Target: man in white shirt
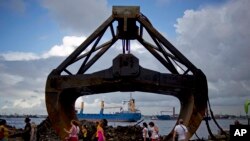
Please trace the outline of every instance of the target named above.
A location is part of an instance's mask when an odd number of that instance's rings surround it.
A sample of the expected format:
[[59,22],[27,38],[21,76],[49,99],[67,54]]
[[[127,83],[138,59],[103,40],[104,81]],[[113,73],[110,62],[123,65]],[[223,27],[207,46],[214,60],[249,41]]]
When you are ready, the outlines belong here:
[[178,139],[176,140],[181,141],[187,141],[187,135],[188,131],[185,125],[183,125],[183,120],[181,119],[179,119],[179,123],[174,129],[173,137],[173,141],[175,141],[175,137],[178,136]]

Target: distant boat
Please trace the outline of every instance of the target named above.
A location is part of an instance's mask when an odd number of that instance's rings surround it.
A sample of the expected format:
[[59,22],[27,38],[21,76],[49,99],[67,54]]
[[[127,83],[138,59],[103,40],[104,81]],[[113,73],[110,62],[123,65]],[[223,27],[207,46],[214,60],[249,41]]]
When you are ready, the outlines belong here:
[[101,109],[99,114],[97,114],[83,113],[83,108],[84,106],[82,101],[82,103],[80,112],[77,115],[78,119],[83,120],[83,119],[86,120],[96,121],[97,120],[105,119],[109,121],[114,121],[131,122],[135,122],[141,119],[141,112],[135,108],[135,100],[131,98],[129,101],[124,101],[127,102],[128,102],[128,110],[126,111],[124,111],[122,107],[105,107],[107,108],[120,108],[120,112],[116,112],[112,114],[105,114],[104,112],[105,106],[104,108],[104,101],[101,102]]
[[157,120],[159,119],[155,116],[153,116],[152,115],[151,120]]
[[203,120],[207,121],[205,120],[211,120],[211,117],[209,116],[204,116],[206,117],[203,117]]
[[[169,120],[174,119],[175,115],[175,107],[173,107],[173,110],[166,111],[162,111],[160,112],[161,114],[160,115],[156,115],[151,118],[154,118],[158,120]],[[165,112],[173,112],[173,113],[172,117],[171,115],[163,114]]]
[[156,118],[159,120],[168,120],[172,119],[170,115],[156,115]]

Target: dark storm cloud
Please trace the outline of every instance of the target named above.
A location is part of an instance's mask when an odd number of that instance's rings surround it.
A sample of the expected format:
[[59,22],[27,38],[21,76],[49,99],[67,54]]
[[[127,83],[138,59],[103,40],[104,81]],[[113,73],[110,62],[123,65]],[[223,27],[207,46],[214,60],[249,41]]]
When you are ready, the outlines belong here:
[[[1,88],[0,97],[1,97],[0,101],[1,113],[16,113],[20,112],[20,114],[28,114],[26,113],[35,114],[46,114],[45,99],[44,100],[45,95],[44,91],[45,89],[45,85],[47,76],[54,67],[55,69],[55,64],[59,64],[63,58],[50,58],[46,59],[35,60],[25,61],[10,61],[0,60],[1,67],[0,74],[0,90]],[[37,112],[39,111],[44,111],[41,113]]]
[[250,58],[249,54],[250,50],[249,46],[250,42],[249,38],[250,36],[250,30],[248,27],[248,23],[250,23],[250,12],[248,8],[250,1],[246,0],[240,1],[229,1],[224,5],[216,7],[205,7],[199,10],[189,10],[185,11],[184,16],[178,19],[176,25],[175,25],[178,36],[176,44],[185,55],[197,66],[203,70],[206,75],[209,82],[209,94],[214,104],[227,105],[231,103],[235,105],[241,106],[249,95],[250,91],[250,77],[249,73],[250,69]]

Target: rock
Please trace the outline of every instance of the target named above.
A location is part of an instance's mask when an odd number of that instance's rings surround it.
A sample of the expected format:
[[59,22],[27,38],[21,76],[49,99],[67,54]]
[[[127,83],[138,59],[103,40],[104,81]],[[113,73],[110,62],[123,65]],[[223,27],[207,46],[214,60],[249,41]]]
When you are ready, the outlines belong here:
[[[142,127],[138,126],[119,126],[115,127],[109,126],[105,126],[104,129],[106,140],[107,141],[143,141],[142,134]],[[60,139],[58,135],[56,133],[54,129],[53,129],[50,121],[49,118],[46,118],[45,120],[40,123],[37,127],[37,135],[38,141],[60,141]],[[81,121],[79,121],[79,125],[86,125],[87,127],[88,132],[89,136],[92,140],[95,138],[96,128],[96,123],[94,122],[83,120]],[[17,136],[13,136],[13,138],[17,139]],[[22,130],[17,130],[18,132],[22,132]]]
[[45,120],[40,123],[37,127],[37,137],[38,141],[59,141],[60,139],[58,135],[56,133],[54,129],[53,129],[50,121],[49,118],[46,118]]

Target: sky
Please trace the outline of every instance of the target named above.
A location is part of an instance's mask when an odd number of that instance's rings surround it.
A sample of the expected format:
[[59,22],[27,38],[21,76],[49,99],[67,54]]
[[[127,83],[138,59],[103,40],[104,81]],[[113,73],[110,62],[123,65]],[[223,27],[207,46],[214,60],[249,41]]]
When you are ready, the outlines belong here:
[[[0,7],[0,99],[0,114],[47,114],[45,100],[45,86],[48,74],[55,68],[100,25],[110,16],[114,5],[121,5],[128,6],[133,5],[140,6],[140,10],[151,22],[156,29],[160,32],[185,56],[197,67],[201,69],[206,75],[208,82],[209,99],[213,110],[215,114],[226,114],[245,115],[244,108],[244,102],[250,99],[250,46],[250,30],[249,25],[250,21],[249,0],[140,0],[136,1],[132,0],[47,0],[0,0]],[[178,114],[179,103],[177,99],[173,97],[149,93],[133,92],[132,95],[136,100],[136,104],[143,114],[158,114],[162,110],[167,110],[176,107]],[[105,106],[116,106],[121,105],[123,100],[128,100],[131,93],[124,93],[116,92],[114,93],[86,96],[79,98],[76,102],[76,108],[79,108],[81,100],[85,102],[85,112],[96,113],[100,110],[100,100],[105,100]],[[144,67],[156,70],[163,71],[156,59],[152,58],[147,51],[143,50],[134,43],[131,48],[133,53],[137,55]],[[117,51],[110,51],[92,68],[92,71],[110,67],[112,60],[111,56],[115,56],[122,52]],[[117,109],[114,109],[106,112],[112,112]]]

